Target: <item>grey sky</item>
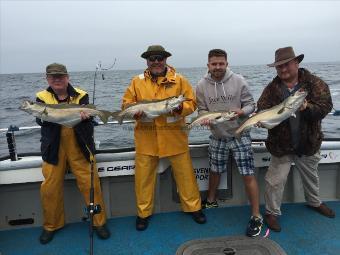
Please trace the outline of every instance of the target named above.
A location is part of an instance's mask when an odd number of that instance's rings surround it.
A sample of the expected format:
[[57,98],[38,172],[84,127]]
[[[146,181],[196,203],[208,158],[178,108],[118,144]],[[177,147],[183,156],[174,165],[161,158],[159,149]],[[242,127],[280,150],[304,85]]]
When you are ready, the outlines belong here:
[[167,62],[176,67],[201,67],[206,65],[207,53],[211,48],[223,48],[228,52],[230,65],[264,64],[273,62],[275,48],[292,45],[297,53],[305,53],[305,62],[332,61],[340,61],[340,35],[338,27],[340,23],[340,2],[336,1],[186,1],[34,1],[1,1],[0,26],[1,30],[0,45],[1,62],[0,73],[33,72],[43,72],[46,65],[52,62],[60,62],[66,64],[71,71],[93,70],[100,59],[104,66],[112,64],[113,60],[117,58],[116,69],[136,69],[145,67],[145,62],[139,55],[151,44],[161,44],[174,55]]

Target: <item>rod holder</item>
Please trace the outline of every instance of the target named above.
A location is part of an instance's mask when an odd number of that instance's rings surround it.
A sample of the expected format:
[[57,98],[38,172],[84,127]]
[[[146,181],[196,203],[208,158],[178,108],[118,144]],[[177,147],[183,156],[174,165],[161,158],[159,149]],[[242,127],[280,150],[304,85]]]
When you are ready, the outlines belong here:
[[8,148],[11,161],[17,161],[18,159],[18,157],[16,147],[14,132],[12,131],[8,131],[6,134]]

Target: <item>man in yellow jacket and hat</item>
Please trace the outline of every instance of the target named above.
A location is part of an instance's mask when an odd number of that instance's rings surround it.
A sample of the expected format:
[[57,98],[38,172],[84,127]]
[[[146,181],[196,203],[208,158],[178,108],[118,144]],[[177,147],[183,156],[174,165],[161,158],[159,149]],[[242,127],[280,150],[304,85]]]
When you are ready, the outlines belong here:
[[[94,153],[93,124],[86,113],[81,113],[82,122],[77,125],[73,128],[69,128],[55,123],[47,122],[43,122],[39,119],[36,120],[41,126],[41,149],[43,162],[42,169],[44,180],[41,185],[41,199],[44,219],[42,232],[39,239],[41,244],[46,244],[52,240],[56,231],[64,226],[65,222],[63,199],[64,196],[63,191],[64,175],[68,164],[77,180],[77,184],[87,204],[90,202],[90,182],[91,168],[90,161]],[[37,93],[36,101],[47,104],[71,103],[74,104],[89,104],[89,97],[87,92],[72,86],[69,82],[69,76],[65,65],[57,63],[52,63],[46,67],[46,77],[48,84],[48,88]],[[94,203],[100,205],[101,211],[94,216],[94,228],[99,238],[106,239],[110,237],[110,232],[105,225],[106,221],[106,216],[99,179],[97,171],[94,171]]]
[[137,207],[136,229],[140,231],[145,230],[148,226],[149,217],[152,215],[154,203],[154,193],[156,181],[157,167],[160,158],[167,157],[171,163],[174,176],[179,194],[182,210],[191,214],[195,222],[202,224],[206,222],[205,216],[201,210],[201,199],[194,173],[189,150],[187,133],[182,129],[185,125],[185,117],[195,111],[196,107],[196,102],[192,88],[188,81],[172,67],[166,64],[167,57],[172,55],[159,45],[152,45],[140,56],[146,59],[148,68],[141,74],[133,78],[123,97],[122,109],[124,109],[130,104],[145,100],[160,100],[175,96],[182,95],[190,100],[184,102],[169,115],[163,115],[151,120],[147,120],[143,118],[145,114],[141,111],[135,114],[136,123],[134,135],[135,139],[136,154],[135,159],[135,188]]

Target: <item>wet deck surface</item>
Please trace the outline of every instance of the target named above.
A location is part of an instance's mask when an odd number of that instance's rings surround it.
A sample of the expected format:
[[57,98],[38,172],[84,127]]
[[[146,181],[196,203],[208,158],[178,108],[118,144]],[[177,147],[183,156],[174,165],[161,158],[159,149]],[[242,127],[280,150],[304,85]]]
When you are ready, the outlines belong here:
[[[119,254],[146,254],[150,255],[169,254],[175,254],[178,247],[184,242],[195,239],[215,237],[240,235],[244,234],[249,217],[250,208],[246,206],[228,207],[205,210],[208,221],[205,225],[196,224],[189,215],[180,212],[155,214],[150,221],[149,228],[143,232],[135,231],[135,217],[127,217],[110,219],[107,224],[113,234],[109,240],[100,240],[95,236],[94,241],[94,254],[106,255]],[[335,219],[326,218],[308,208],[303,204],[285,204],[282,209],[284,215],[280,219],[282,229],[281,233],[270,232],[269,238],[276,242],[290,255],[340,255],[340,201],[326,203],[334,209],[337,215]],[[0,255],[74,255],[89,254],[89,248],[88,227],[87,223],[73,223],[57,232],[52,242],[46,245],[41,245],[38,240],[42,228],[30,228],[6,231],[0,231]],[[266,227],[262,230],[262,236],[265,232]]]

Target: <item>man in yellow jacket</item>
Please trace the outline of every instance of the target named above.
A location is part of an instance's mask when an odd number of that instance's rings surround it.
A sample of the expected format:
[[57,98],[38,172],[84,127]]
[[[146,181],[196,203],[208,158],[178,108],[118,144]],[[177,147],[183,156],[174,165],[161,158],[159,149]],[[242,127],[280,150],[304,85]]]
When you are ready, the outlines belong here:
[[140,231],[147,229],[149,218],[152,214],[154,202],[154,193],[156,181],[157,167],[160,158],[166,157],[170,160],[179,195],[182,208],[184,212],[191,213],[193,218],[197,223],[202,224],[206,222],[205,216],[201,210],[201,200],[190,157],[187,133],[182,129],[185,125],[185,117],[195,111],[196,107],[196,102],[192,88],[188,81],[181,75],[177,73],[174,68],[166,64],[166,58],[172,55],[159,45],[152,45],[140,56],[146,59],[148,68],[141,74],[133,78],[123,98],[122,108],[124,109],[130,104],[145,100],[159,100],[181,95],[192,100],[183,102],[182,105],[172,112],[172,114],[160,116],[152,120],[145,121],[144,114],[141,110],[134,117],[137,121],[134,134],[135,138],[136,155],[135,160],[135,188],[137,207],[136,229]]
[[[41,125],[41,149],[43,162],[42,169],[44,180],[41,185],[41,199],[44,219],[42,232],[39,239],[42,244],[46,244],[52,240],[56,231],[65,225],[63,198],[63,189],[65,170],[66,172],[67,162],[77,180],[77,184],[87,204],[89,204],[90,182],[91,167],[90,162],[91,154],[93,155],[95,150],[93,136],[93,124],[89,117],[86,113],[81,113],[82,122],[77,125],[73,128],[69,128],[58,124],[44,121],[37,119],[38,124]],[[89,104],[89,97],[87,93],[81,89],[75,88],[69,83],[69,76],[65,65],[54,63],[46,66],[46,77],[48,84],[48,88],[37,93],[36,101],[43,103],[50,104],[68,103],[77,104]],[[99,238],[106,239],[110,237],[110,232],[105,225],[106,221],[106,216],[99,179],[97,171],[94,171],[94,200],[95,204],[99,204],[102,208],[99,214],[94,215],[94,228]]]

